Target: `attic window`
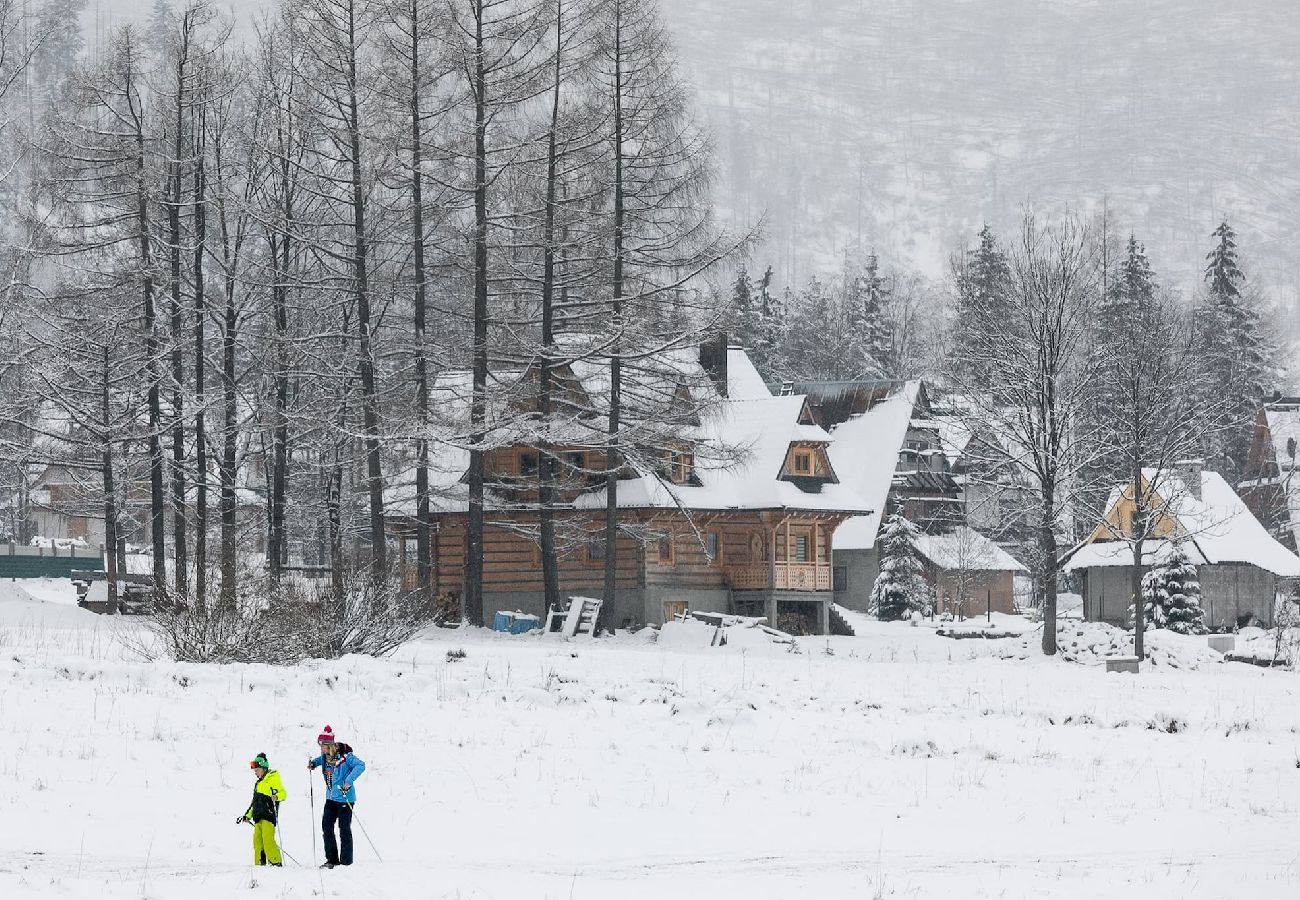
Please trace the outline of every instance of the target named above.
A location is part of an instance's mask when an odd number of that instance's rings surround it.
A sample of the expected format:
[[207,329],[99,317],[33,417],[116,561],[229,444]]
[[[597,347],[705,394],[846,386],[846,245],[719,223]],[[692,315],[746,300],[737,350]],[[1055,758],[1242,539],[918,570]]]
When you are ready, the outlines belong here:
[[812,471],[812,457],[810,452],[806,451],[796,451],[793,457],[793,470],[796,475],[810,475]]
[[671,459],[669,476],[675,482],[680,484],[689,482],[693,478],[694,458],[692,453],[684,452],[673,452]]

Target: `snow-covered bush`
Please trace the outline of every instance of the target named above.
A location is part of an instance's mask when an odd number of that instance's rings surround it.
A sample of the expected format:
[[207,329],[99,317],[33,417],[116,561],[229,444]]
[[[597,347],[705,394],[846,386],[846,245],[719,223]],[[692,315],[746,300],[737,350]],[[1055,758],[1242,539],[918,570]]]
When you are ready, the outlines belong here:
[[915,525],[898,511],[890,516],[878,540],[880,551],[880,573],[875,582],[870,599],[870,609],[880,620],[891,621],[906,619],[913,613],[929,614],[932,604],[932,589],[922,574],[922,565],[916,549],[916,543],[919,533]]
[[1147,622],[1157,628],[1166,628],[1180,634],[1206,634],[1199,581],[1196,570],[1181,545],[1175,545],[1168,559],[1152,568],[1143,578],[1143,596],[1147,614]]

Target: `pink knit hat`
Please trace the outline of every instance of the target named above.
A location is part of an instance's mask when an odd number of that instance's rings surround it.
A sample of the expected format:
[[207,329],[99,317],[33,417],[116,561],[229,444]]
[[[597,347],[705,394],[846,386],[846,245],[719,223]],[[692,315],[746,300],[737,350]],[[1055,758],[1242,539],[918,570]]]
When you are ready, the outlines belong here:
[[320,743],[337,743],[337,741],[331,726],[326,725],[322,733],[318,735],[317,742]]

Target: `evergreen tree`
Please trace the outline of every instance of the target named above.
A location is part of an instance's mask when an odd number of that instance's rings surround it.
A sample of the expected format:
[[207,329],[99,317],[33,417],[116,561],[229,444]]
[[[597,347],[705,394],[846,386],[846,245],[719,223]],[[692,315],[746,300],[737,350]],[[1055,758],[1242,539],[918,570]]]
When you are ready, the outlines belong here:
[[892,621],[907,618],[915,611],[927,615],[931,606],[931,588],[922,574],[922,565],[916,549],[916,541],[919,535],[917,526],[896,510],[889,518],[878,539],[880,559],[880,573],[875,582],[870,600],[870,608],[881,621]]
[[1142,588],[1148,623],[1157,628],[1166,628],[1180,634],[1205,634],[1206,630],[1201,602],[1201,591],[1196,569],[1180,544],[1175,546],[1169,558],[1149,571],[1144,578]]
[[1218,243],[1208,255],[1204,277],[1208,290],[1197,312],[1198,342],[1209,398],[1216,405],[1222,428],[1207,442],[1206,453],[1212,467],[1222,468],[1232,482],[1243,472],[1251,436],[1250,425],[1273,373],[1269,360],[1272,350],[1251,297],[1245,290],[1246,278],[1239,265],[1235,232],[1225,220],[1213,233]]
[[877,256],[873,253],[867,257],[865,264],[857,270],[846,260],[844,277],[845,287],[844,308],[850,332],[853,360],[859,363],[860,371],[856,377],[885,377],[891,369],[890,361],[892,344],[887,314],[887,288],[880,274]]
[[769,264],[757,285],[758,296],[753,299],[754,316],[744,339],[756,368],[765,376],[771,376],[780,347],[785,339],[785,303],[772,295],[773,270]]
[[1123,428],[1128,405],[1121,377],[1128,361],[1118,352],[1134,329],[1149,326],[1158,286],[1143,245],[1130,234],[1123,259],[1114,278],[1109,280],[1093,325],[1091,342],[1104,356],[1108,376],[1096,379],[1091,401],[1086,412],[1089,430],[1106,437],[1105,446],[1085,474],[1088,485],[1083,494],[1088,514],[1082,517],[1084,527],[1088,529],[1104,514],[1104,507],[1112,486],[1129,478],[1130,468],[1122,441],[1114,439]]
[[989,366],[989,358],[980,342],[981,322],[1006,321],[1011,312],[1008,294],[1010,283],[1010,270],[1007,259],[989,225],[985,224],[979,233],[979,244],[975,249],[967,252],[959,267],[957,275],[957,307],[952,344],[953,369],[963,374],[963,380],[970,382],[982,381],[983,367]]

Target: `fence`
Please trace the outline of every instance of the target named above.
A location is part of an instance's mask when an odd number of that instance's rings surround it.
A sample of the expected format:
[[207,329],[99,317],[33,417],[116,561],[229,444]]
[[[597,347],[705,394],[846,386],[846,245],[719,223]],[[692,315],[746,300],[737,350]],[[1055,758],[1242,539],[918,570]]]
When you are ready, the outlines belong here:
[[56,547],[33,547],[10,543],[0,545],[0,578],[42,578],[71,577],[73,570],[103,570],[104,566],[102,549],[86,548],[60,549]]

